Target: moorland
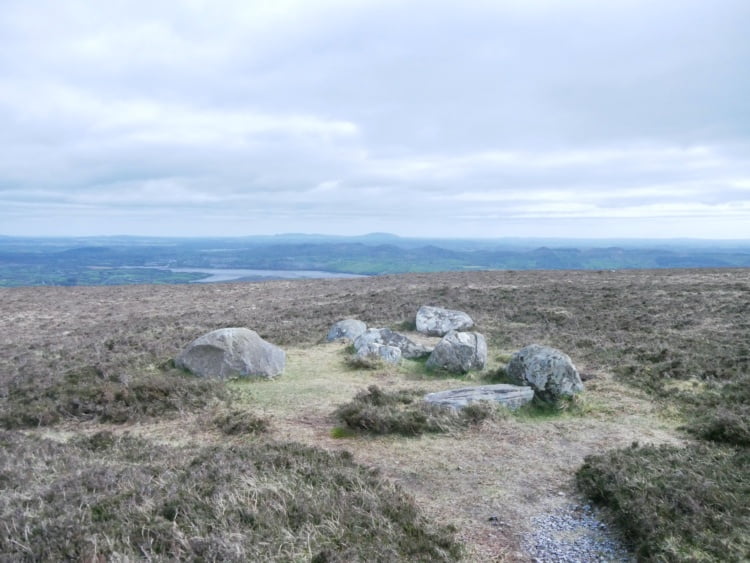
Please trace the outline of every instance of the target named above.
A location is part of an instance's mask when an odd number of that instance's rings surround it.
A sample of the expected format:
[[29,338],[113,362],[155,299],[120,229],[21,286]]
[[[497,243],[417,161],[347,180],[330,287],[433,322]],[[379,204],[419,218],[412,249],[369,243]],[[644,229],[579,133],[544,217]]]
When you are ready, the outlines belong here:
[[[528,561],[522,540],[536,517],[571,502],[595,502],[640,559],[658,561],[741,561],[750,558],[750,379],[750,270],[725,268],[600,271],[483,271],[393,275],[362,278],[177,285],[126,285],[114,287],[24,287],[0,289],[0,554],[7,560],[34,561],[180,560],[374,561]],[[376,433],[344,427],[334,413],[369,388],[384,394],[426,392],[502,380],[506,361],[515,350],[534,342],[553,346],[570,355],[584,378],[586,392],[562,409],[534,405],[515,414],[490,409],[468,425],[447,425],[440,432]],[[325,343],[326,330],[337,320],[351,318],[412,333],[415,311],[425,303],[469,312],[489,344],[487,368],[461,377],[428,370],[416,360],[393,367],[352,363],[346,342]],[[203,381],[175,369],[172,359],[190,341],[211,329],[245,325],[288,352],[285,374],[271,381]]]

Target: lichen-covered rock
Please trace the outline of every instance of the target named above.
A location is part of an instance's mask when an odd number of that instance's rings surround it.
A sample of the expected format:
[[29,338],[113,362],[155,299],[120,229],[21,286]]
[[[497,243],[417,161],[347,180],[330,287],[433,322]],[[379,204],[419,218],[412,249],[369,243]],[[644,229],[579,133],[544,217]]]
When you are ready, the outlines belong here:
[[532,344],[521,349],[513,355],[506,369],[507,376],[514,384],[531,386],[538,398],[547,402],[553,403],[564,397],[570,397],[584,390],[580,376],[570,357],[557,349],[536,344]]
[[175,360],[176,366],[187,370],[200,377],[224,379],[239,377],[252,377],[271,378],[283,373],[286,356],[283,350],[264,340],[254,331],[246,328],[225,328],[213,331],[198,338],[188,345]]
[[472,403],[482,401],[490,401],[503,405],[510,409],[515,409],[531,401],[534,395],[534,390],[530,387],[505,384],[498,384],[494,385],[477,386],[454,389],[427,394],[424,398],[425,401],[458,410]]
[[370,342],[358,349],[357,350],[355,355],[359,358],[380,358],[385,362],[391,364],[397,364],[401,361],[402,353],[398,347]]
[[372,343],[397,347],[401,350],[402,357],[409,359],[413,359],[423,357],[429,355],[432,350],[420,344],[416,343],[402,334],[393,331],[387,328],[372,328],[367,330],[354,341],[355,350],[359,351],[362,348]]
[[332,341],[344,338],[353,341],[367,330],[367,327],[365,323],[359,320],[353,319],[346,319],[337,322],[332,326],[327,335],[327,341]]
[[426,363],[427,368],[439,368],[454,373],[465,373],[471,370],[480,370],[484,368],[487,358],[487,345],[484,337],[481,333],[451,331],[442,338],[431,354]]
[[433,336],[443,336],[452,330],[461,331],[466,331],[470,329],[474,326],[474,322],[465,312],[424,305],[418,311],[416,317],[416,330],[421,333]]

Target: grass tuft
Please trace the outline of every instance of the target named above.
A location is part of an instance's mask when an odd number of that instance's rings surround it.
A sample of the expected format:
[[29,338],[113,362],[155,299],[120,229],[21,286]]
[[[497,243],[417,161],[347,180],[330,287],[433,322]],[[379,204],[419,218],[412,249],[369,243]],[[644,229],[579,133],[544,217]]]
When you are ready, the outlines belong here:
[[530,402],[512,411],[512,415],[520,419],[543,420],[558,418],[563,416],[578,417],[586,416],[592,412],[593,408],[589,404],[585,396],[581,395],[575,395],[570,397],[563,397],[554,403],[542,400],[535,396]]
[[269,421],[245,410],[239,409],[232,409],[216,415],[212,420],[213,424],[221,430],[225,434],[229,435],[252,434],[261,434],[267,432],[270,426]]
[[345,362],[347,366],[352,369],[380,370],[385,369],[388,365],[381,357],[369,355],[365,356],[359,356],[356,354],[347,355]]

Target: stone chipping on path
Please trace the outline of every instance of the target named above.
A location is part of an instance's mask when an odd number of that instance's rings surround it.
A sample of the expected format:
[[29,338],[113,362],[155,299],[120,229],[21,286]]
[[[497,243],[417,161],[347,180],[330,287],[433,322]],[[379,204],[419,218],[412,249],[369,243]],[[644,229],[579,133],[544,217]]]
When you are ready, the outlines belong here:
[[595,510],[589,504],[567,504],[551,512],[535,516],[531,519],[532,531],[523,535],[522,547],[536,563],[631,563],[636,561],[636,557],[630,553],[620,538],[606,523],[599,519]]

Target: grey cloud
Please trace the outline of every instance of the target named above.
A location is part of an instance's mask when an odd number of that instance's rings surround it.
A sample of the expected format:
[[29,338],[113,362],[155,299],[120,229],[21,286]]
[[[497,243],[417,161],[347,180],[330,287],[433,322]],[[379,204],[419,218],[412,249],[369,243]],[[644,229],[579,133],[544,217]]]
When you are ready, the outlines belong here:
[[[598,217],[622,218],[625,232],[642,213],[654,235],[673,233],[655,220],[677,216],[724,217],[738,229],[750,215],[750,116],[745,107],[750,95],[750,43],[746,39],[750,7],[745,1],[545,1],[398,2],[350,1],[249,3],[237,0],[212,3],[110,3],[93,10],[88,2],[8,2],[0,26],[0,120],[0,232],[20,233],[50,222],[49,217],[81,216],[81,228],[138,231],[160,217],[173,235],[181,216],[190,224],[203,217],[204,229],[237,234],[286,230],[391,230],[405,234],[433,234],[455,217],[477,233],[508,235],[534,228],[529,219],[550,219],[544,236],[590,233]],[[718,220],[684,226],[707,236],[725,236]],[[577,218],[590,223],[577,227],[567,221]],[[414,210],[433,219],[414,220]]]

